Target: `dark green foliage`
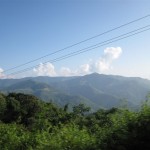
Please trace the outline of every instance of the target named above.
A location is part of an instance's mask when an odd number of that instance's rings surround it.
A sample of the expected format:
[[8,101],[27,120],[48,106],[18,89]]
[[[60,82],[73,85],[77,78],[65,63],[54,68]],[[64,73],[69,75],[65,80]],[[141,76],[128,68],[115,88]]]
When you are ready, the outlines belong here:
[[6,109],[6,100],[5,95],[4,95],[0,93],[0,119],[1,121],[4,115],[4,113]]
[[38,114],[41,109],[40,102],[35,96],[22,94],[21,94],[12,93],[5,97],[6,101],[6,106],[3,117],[2,116],[2,121],[5,123],[9,123],[16,122],[24,125],[27,126],[32,125],[34,121],[37,114],[38,116]]
[[100,109],[96,112],[90,113],[90,108],[82,104],[77,105],[73,107],[72,112],[68,111],[68,105],[65,105],[64,108],[60,108],[51,103],[46,103],[41,101],[34,96],[31,95],[11,93],[7,95],[0,94],[0,149],[5,150],[62,150],[150,150],[150,114],[149,97],[147,97],[147,103],[144,103],[139,111],[133,112],[127,109],[123,109],[113,108],[108,110]]
[[84,104],[79,104],[78,106],[74,106],[73,108],[73,112],[75,115],[79,115],[84,116],[85,114],[86,113],[90,111],[90,107],[86,107]]
[[12,97],[7,97],[6,100],[7,102],[6,111],[5,111],[3,120],[5,123],[18,122],[20,117],[21,112],[20,105],[19,101]]

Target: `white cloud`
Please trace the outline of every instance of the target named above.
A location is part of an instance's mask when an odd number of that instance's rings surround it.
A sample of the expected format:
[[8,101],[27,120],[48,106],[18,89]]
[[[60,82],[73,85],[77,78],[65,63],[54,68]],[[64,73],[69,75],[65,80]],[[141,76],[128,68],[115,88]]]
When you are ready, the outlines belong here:
[[122,49],[119,47],[114,48],[116,47],[109,47],[104,50],[104,54],[101,58],[100,56],[100,59],[96,61],[93,69],[94,70],[97,72],[102,73],[104,72],[112,69],[112,63],[114,60],[119,58],[122,52]]
[[55,67],[50,63],[45,63],[47,64],[40,63],[38,67],[34,68],[33,71],[36,76],[56,76],[57,75],[55,71]]
[[60,73],[61,76],[75,76],[84,75],[90,73],[90,65],[88,64],[84,64],[80,66],[79,65],[78,69],[74,70],[69,69],[71,68],[63,67],[61,68]]
[[[91,59],[86,63],[82,65],[81,65],[76,69],[71,69],[67,67],[63,67],[56,72],[55,69],[54,65],[50,63],[40,63],[39,66],[34,68],[33,70],[25,72],[25,73],[13,76],[13,78],[19,78],[31,76],[74,76],[85,75],[94,72],[102,73],[106,73],[111,72],[112,68],[112,65],[113,61],[119,58],[122,52],[122,49],[119,47],[109,47],[105,49],[104,48],[104,52],[102,56],[97,60],[93,60]],[[2,73],[1,73],[3,70],[1,67],[0,70],[0,78],[4,78],[6,76]]]
[[95,62],[95,69],[92,70],[95,70],[97,72],[103,72],[110,69],[110,64],[106,59],[102,58],[101,58]]
[[17,78],[17,75],[12,75],[11,73],[5,74],[5,70],[1,68],[0,69],[0,79],[10,79]]
[[122,52],[122,49],[119,47],[114,48],[116,47],[109,47],[105,49],[104,52],[104,57],[108,59],[113,59],[111,60],[119,58]]
[[0,70],[0,79],[12,78],[12,76],[11,75],[7,75],[5,74],[3,69],[1,67]]
[[69,76],[73,75],[73,73],[70,69],[66,67],[62,67],[60,71],[60,75],[63,76]]
[[76,70],[77,74],[82,75],[90,73],[90,68],[91,68],[90,64],[85,64],[81,65],[77,71]]
[[88,74],[94,72],[103,73],[112,69],[112,63],[114,60],[119,58],[122,52],[122,49],[119,47],[109,47],[105,49],[104,52],[103,56],[100,57],[99,60],[94,61],[92,60],[91,60],[87,63],[79,66],[77,69],[71,70],[70,68],[66,67],[62,67],[58,73],[56,73],[55,68],[51,63],[47,63],[45,64],[41,63],[39,66],[39,67],[33,69],[34,75],[35,76],[68,76],[75,76]]
[[3,73],[4,70],[1,68],[0,69],[0,78],[4,78],[5,75]]

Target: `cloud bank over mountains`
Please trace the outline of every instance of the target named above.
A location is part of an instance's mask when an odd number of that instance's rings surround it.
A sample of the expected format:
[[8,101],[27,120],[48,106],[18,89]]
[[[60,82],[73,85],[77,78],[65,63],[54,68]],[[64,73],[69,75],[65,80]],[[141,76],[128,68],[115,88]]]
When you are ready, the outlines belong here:
[[38,67],[34,68],[33,71],[36,76],[56,76],[57,74],[55,71],[55,67],[50,63],[45,63],[47,64],[40,63]]
[[[50,63],[40,63],[38,67],[36,67],[31,70],[27,72],[23,72],[22,74],[24,76],[21,76],[21,74],[17,74],[13,76],[13,78],[17,78],[31,76],[76,76],[83,75],[95,72],[100,73],[105,73],[108,71],[112,70],[112,65],[114,60],[119,59],[122,53],[122,49],[119,47],[109,47],[105,49],[104,50],[103,55],[97,60],[91,60],[85,64],[80,65],[77,69],[73,70],[67,67],[61,67],[57,72],[54,65]],[[9,78],[3,73],[3,69],[1,68],[0,68],[0,78]]]
[[114,60],[119,58],[120,57],[122,53],[122,49],[119,47],[109,47],[105,49],[104,52],[103,56],[101,56],[98,60],[94,61],[94,60],[91,61],[86,64],[83,64],[79,66],[76,70],[71,70],[71,69],[67,67],[63,67],[59,70],[61,71],[56,72],[55,69],[54,65],[50,63],[46,63],[46,64],[41,63],[38,67],[33,69],[34,74],[36,74],[38,76],[64,76],[83,75],[88,74],[93,72],[104,73],[112,68],[112,64]]

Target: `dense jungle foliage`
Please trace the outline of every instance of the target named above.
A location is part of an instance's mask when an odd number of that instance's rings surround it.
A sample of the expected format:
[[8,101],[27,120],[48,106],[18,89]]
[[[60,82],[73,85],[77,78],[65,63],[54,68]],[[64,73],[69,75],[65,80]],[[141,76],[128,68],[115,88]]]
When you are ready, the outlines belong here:
[[126,109],[122,109],[114,108],[107,110],[101,109],[94,113],[90,113],[90,108],[85,106],[84,104],[80,104],[72,108],[72,112],[68,111],[68,105],[65,105],[64,108],[60,108],[53,104],[44,102],[35,97],[36,96],[21,94],[11,93],[7,95],[0,94],[0,150],[150,150],[150,107],[148,103],[148,97],[145,105],[144,103],[139,111],[133,111]]

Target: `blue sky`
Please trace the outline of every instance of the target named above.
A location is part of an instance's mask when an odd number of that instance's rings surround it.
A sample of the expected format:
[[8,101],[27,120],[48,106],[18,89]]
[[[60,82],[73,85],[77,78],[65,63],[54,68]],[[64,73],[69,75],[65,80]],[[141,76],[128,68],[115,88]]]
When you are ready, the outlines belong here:
[[[65,47],[81,41],[88,38],[121,25],[144,16],[150,14],[150,0],[125,0],[127,1],[119,0],[0,0],[0,70],[6,70],[56,51]],[[150,79],[150,68],[149,70],[150,62],[150,44],[149,40],[150,34],[150,30],[135,36],[103,46],[85,53],[60,61],[53,63],[42,64],[44,62],[55,59],[64,55],[112,38],[150,24],[150,17],[147,18],[135,23],[81,44],[74,47],[44,58],[29,64],[8,72],[0,73],[0,77],[19,77],[43,75],[56,76],[82,75],[94,72],[109,74],[114,74],[128,76],[138,76]],[[10,76],[10,74],[32,66],[39,65],[39,66],[21,74],[17,74]]]

